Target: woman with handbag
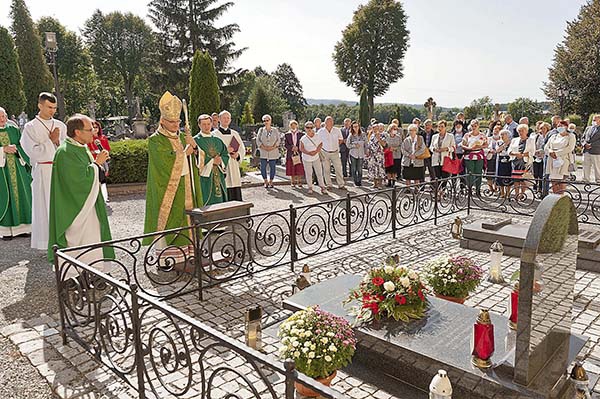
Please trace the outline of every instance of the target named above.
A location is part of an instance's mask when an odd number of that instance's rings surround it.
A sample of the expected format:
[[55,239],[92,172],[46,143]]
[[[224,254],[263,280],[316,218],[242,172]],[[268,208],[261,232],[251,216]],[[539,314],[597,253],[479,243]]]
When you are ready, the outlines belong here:
[[304,176],[304,170],[300,154],[299,145],[300,140],[305,133],[298,131],[298,121],[292,120],[289,124],[290,130],[284,135],[284,143],[286,151],[286,175],[291,177],[291,186],[301,188],[302,186],[302,176]]
[[475,185],[476,195],[480,196],[481,194],[480,190],[482,181],[482,176],[485,155],[484,152],[488,145],[487,138],[479,131],[479,122],[477,119],[473,119],[470,124],[471,131],[465,134],[461,143],[464,154],[465,172],[471,175],[468,177],[470,186]]
[[[437,123],[438,133],[434,134],[431,141],[430,148],[432,164],[436,180],[450,177],[450,176],[453,171],[448,172],[448,167],[444,171],[445,160],[446,158],[453,159],[455,148],[455,143],[453,134],[447,132],[447,123],[444,119]],[[445,188],[447,182],[442,182],[440,189]]]
[[544,150],[548,156],[546,167],[546,172],[549,176],[552,182],[552,192],[558,194],[563,193],[565,189],[565,181],[569,175],[569,167],[571,160],[572,153],[576,144],[576,136],[572,133],[568,132],[568,122],[563,120],[558,123],[557,128],[557,133],[550,136]]
[[525,124],[519,124],[517,130],[519,137],[513,138],[508,151],[512,166],[512,178],[514,179],[515,197],[517,201],[521,201],[524,197],[527,186],[527,181],[523,179],[533,177],[531,172],[532,168],[533,157],[535,152],[535,135],[528,138],[529,126]]
[[384,124],[378,124],[369,129],[368,136],[369,137],[367,145],[367,161],[368,159],[367,167],[370,178],[373,179],[373,187],[377,189],[383,188],[382,182],[386,176],[384,166],[384,150],[386,143],[383,136]]
[[321,189],[322,194],[327,194],[327,192],[323,176],[323,168],[321,160],[321,153],[323,144],[322,141],[315,133],[314,124],[310,121],[305,122],[305,130],[306,134],[299,140],[300,144],[299,148],[302,155],[303,166],[308,187],[309,194],[313,194],[313,181],[312,179],[313,171],[316,176],[319,185]]
[[387,187],[393,187],[401,170],[401,160],[402,156],[400,147],[402,143],[401,137],[398,133],[398,125],[391,123],[388,129],[388,133],[385,137],[386,146],[385,163],[384,165],[388,180]]
[[424,181],[425,175],[424,160],[425,152],[429,153],[422,136],[418,134],[418,128],[416,124],[411,124],[408,128],[408,135],[402,144],[401,149],[403,157],[402,162],[403,167],[402,172],[403,177],[406,181],[407,186],[420,183],[420,181]]
[[[270,115],[266,114],[262,118],[264,126],[259,129],[256,139],[256,145],[259,150],[260,160],[260,168],[265,188],[273,188],[273,182],[276,171],[276,163],[280,156],[279,150],[280,140],[280,134],[278,130],[272,127],[272,119]],[[269,175],[267,179],[267,165],[269,168]]]

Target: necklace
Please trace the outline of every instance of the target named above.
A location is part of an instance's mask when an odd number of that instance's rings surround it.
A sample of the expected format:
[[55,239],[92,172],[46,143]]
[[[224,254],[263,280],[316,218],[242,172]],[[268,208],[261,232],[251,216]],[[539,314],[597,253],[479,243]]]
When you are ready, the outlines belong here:
[[54,119],[50,119],[52,120],[52,125],[49,129],[39,116],[34,117],[39,121],[46,130],[50,133],[54,130]]

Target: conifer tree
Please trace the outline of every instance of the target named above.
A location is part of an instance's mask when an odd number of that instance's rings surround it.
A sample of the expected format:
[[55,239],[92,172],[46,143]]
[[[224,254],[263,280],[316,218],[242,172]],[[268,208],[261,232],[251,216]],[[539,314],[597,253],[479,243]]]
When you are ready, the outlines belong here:
[[25,0],[13,0],[11,10],[11,16],[13,21],[11,29],[15,40],[15,44],[17,51],[20,70],[23,77],[23,88],[26,99],[26,104],[25,111],[31,118],[38,112],[37,101],[40,92],[47,91],[52,91],[53,86],[53,82],[51,74],[45,59],[41,41],[36,31],[33,21],[24,1]]
[[359,113],[359,118],[360,124],[364,129],[369,125],[370,121],[371,113],[369,107],[367,95],[367,91],[368,91],[366,86],[364,86],[361,92],[360,98]]
[[6,111],[9,117],[12,115],[19,115],[24,109],[26,102],[25,96],[23,90],[23,84],[22,77],[18,63],[18,57],[14,47],[14,43],[7,29],[0,27],[0,104]]
[[249,102],[245,102],[243,114],[241,120],[241,125],[250,125],[255,123],[250,104]]
[[217,76],[212,58],[207,52],[196,51],[193,58],[189,81],[190,117],[190,122],[193,134],[197,133],[199,129],[196,120],[202,114],[209,114],[220,111],[220,105],[219,88],[217,80]]

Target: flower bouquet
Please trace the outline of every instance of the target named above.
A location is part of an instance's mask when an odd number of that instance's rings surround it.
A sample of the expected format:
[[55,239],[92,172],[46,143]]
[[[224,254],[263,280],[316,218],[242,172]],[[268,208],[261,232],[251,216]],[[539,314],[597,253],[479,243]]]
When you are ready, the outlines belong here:
[[420,278],[419,274],[402,266],[393,266],[388,261],[386,266],[370,270],[357,288],[353,289],[349,297],[344,303],[359,301],[359,305],[352,308],[350,313],[356,317],[354,324],[356,326],[385,318],[391,318],[397,321],[408,322],[412,319],[420,319],[424,317],[427,304],[424,286]]
[[[302,311],[297,312],[281,324],[278,331],[278,335],[281,339],[282,345],[279,350],[280,356],[284,359],[294,359],[297,370],[324,383],[331,382],[337,370],[349,364],[356,349],[356,340],[354,332],[349,324],[345,319],[321,310],[317,307],[310,307]],[[309,389],[300,384],[296,384],[296,389],[307,397],[305,389]]]
[[425,279],[435,294],[439,297],[460,303],[464,303],[465,299],[478,287],[483,277],[483,271],[472,259],[461,256],[441,256],[429,262],[426,266],[425,275]]

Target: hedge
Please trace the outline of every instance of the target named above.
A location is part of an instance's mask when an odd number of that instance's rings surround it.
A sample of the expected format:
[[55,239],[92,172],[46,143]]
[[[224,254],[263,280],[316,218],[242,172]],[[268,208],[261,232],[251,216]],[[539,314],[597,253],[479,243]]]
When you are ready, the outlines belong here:
[[116,142],[111,142],[110,163],[109,175],[106,181],[110,184],[135,183],[142,183],[146,182],[147,176],[148,159],[147,148],[147,139],[136,140],[124,140]]

